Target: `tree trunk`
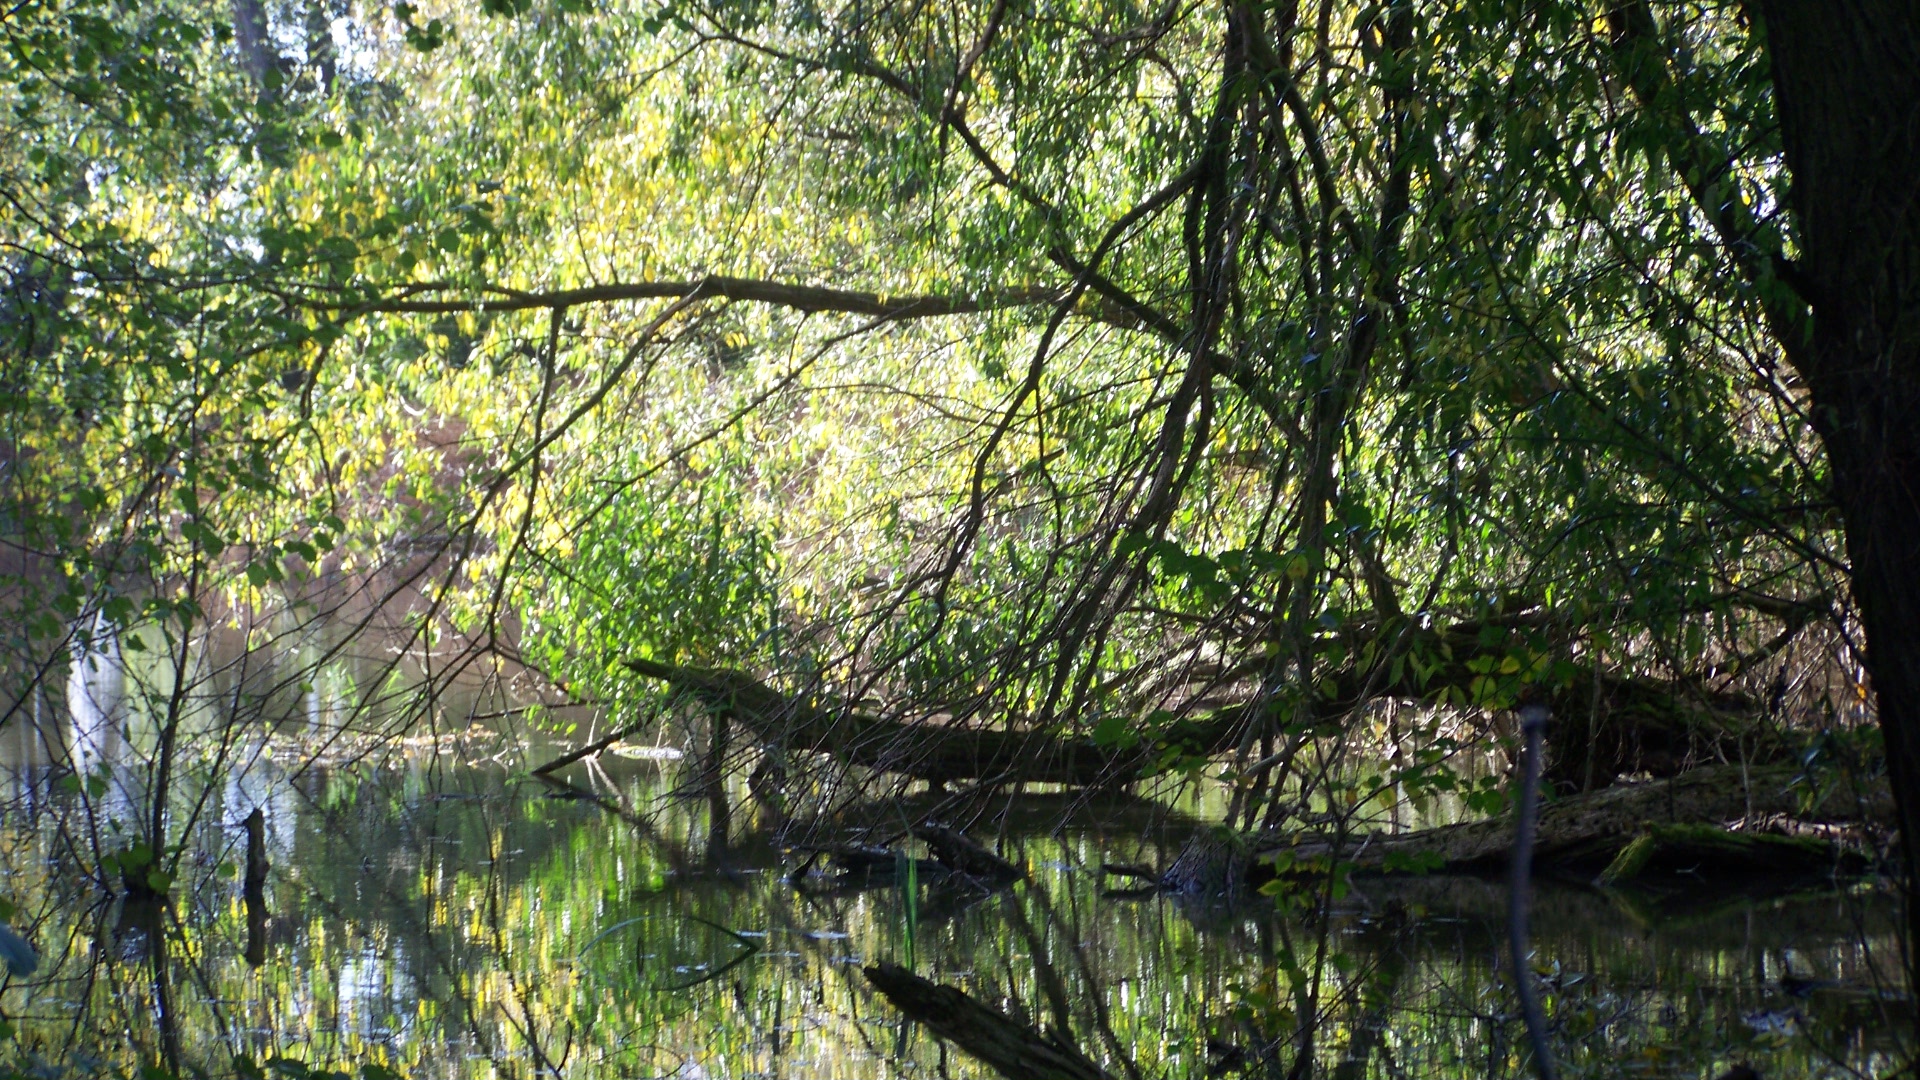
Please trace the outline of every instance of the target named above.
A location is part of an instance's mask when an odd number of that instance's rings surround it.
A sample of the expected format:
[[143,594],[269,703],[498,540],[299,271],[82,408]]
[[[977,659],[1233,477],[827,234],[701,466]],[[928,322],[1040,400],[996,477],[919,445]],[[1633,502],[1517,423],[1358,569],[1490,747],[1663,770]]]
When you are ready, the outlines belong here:
[[1911,0],[1760,0],[1787,165],[1793,178],[1791,199],[1800,251],[1795,284],[1812,308],[1808,340],[1786,343],[1811,391],[1814,422],[1829,454],[1834,496],[1844,523],[1854,596],[1864,625],[1868,668],[1876,699],[1905,857],[1910,964],[1920,949],[1920,868],[1913,845],[1920,834],[1920,5]]
[[264,97],[270,93],[270,81],[275,64],[275,57],[263,0],[231,0],[234,36],[242,64],[257,92]]
[[641,675],[666,681],[678,691],[698,698],[712,714],[736,720],[765,745],[779,750],[824,753],[850,764],[922,778],[934,783],[970,780],[1067,784],[1086,787],[1130,781],[1153,760],[1152,747],[1120,752],[1047,732],[954,726],[932,721],[897,721],[844,709],[836,702],[780,693],[745,672],[672,665],[630,658],[623,665]]

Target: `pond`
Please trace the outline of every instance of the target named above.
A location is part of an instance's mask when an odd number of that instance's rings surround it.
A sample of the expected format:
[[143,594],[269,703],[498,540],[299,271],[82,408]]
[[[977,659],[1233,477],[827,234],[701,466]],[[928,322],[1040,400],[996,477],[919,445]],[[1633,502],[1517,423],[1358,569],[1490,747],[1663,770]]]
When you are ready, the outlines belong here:
[[[114,900],[89,876],[113,798],[85,799],[43,764],[11,767],[0,853],[18,927],[42,953],[39,971],[8,980],[1,998],[19,1057],[50,1075],[126,1075],[144,1066],[218,1076],[281,1056],[311,1066],[411,1077],[983,1077],[992,1073],[906,1021],[867,982],[862,965],[889,960],[961,989],[1026,1024],[1062,1031],[1115,1078],[1293,1074],[1293,1051],[1260,1051],[1308,1017],[1319,1076],[1351,1077],[1529,1076],[1524,1035],[1505,973],[1502,884],[1457,876],[1358,881],[1332,898],[1330,919],[1256,895],[1231,904],[1125,890],[1102,863],[1166,864],[1196,827],[1167,808],[1129,797],[1004,796],[968,830],[1027,869],[1028,880],[1003,890],[953,887],[906,861],[856,879],[833,878],[777,844],[772,819],[739,781],[732,837],[709,844],[705,802],[687,797],[689,762],[609,754],[570,769],[562,786],[534,780],[500,737],[475,729],[363,761],[283,772],[266,742],[209,795],[170,901],[159,907]],[[1886,1072],[1902,1051],[1905,1003],[1882,985],[1898,958],[1891,903],[1867,884],[1758,896],[1704,882],[1665,896],[1543,883],[1535,905],[1535,960],[1567,1076],[1716,1076],[1739,1061],[1772,1078]],[[262,807],[270,870],[262,906],[243,898],[244,814]],[[917,812],[913,805],[874,804],[863,840],[899,835]]]

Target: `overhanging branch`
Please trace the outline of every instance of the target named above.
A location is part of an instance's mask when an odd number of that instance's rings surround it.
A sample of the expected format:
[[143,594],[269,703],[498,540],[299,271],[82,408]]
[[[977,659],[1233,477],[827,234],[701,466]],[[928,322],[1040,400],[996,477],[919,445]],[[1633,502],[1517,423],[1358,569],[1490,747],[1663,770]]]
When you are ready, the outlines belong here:
[[804,312],[847,314],[886,318],[920,318],[967,314],[1057,302],[1063,293],[1057,288],[1026,287],[978,296],[890,294],[715,275],[690,280],[618,283],[551,291],[527,291],[482,286],[472,295],[449,299],[419,299],[421,291],[453,291],[457,285],[414,287],[404,295],[353,303],[328,301],[311,305],[343,312],[403,314],[446,314],[546,310],[622,301],[703,297],[770,304]]

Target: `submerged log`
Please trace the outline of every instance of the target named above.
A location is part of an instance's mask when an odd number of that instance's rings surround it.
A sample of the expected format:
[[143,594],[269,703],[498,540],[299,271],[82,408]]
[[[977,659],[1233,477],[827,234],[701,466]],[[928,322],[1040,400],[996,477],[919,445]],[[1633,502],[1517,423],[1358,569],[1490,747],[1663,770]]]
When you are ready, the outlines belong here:
[[1025,872],[971,839],[952,829],[929,821],[914,828],[913,834],[927,844],[937,861],[954,872],[985,881],[1007,883],[1024,879]]
[[[1757,824],[1767,819],[1869,822],[1888,820],[1892,801],[1884,786],[1845,796],[1835,791],[1816,807],[1803,811],[1791,768],[1744,771],[1733,765],[1697,769],[1666,780],[1615,787],[1545,803],[1540,812],[1534,865],[1576,872],[1601,872],[1638,841],[1642,851],[1615,871],[1616,881],[1642,872],[1650,865],[1699,866],[1713,871],[1797,874],[1841,868],[1849,856],[1827,837],[1774,835],[1760,829],[1728,829],[1729,823]],[[1505,817],[1390,835],[1354,836],[1338,847],[1326,837],[1306,834],[1264,841],[1255,846],[1259,864],[1322,865],[1334,858],[1364,873],[1414,868],[1471,871],[1496,869],[1506,864],[1513,839],[1513,821]]]
[[898,966],[884,963],[863,968],[866,977],[900,1012],[999,1072],[1006,1080],[1112,1080],[1111,1075],[1087,1058],[1061,1031],[1050,1031],[1044,1035],[977,1001],[956,988],[934,983]]
[[893,849],[876,845],[856,844],[803,844],[794,846],[794,851],[808,855],[795,877],[803,876],[819,858],[824,856],[832,867],[841,873],[868,874],[883,870],[891,872],[898,865],[901,855]]
[[[927,822],[912,828],[911,834],[927,844],[934,860],[912,860],[917,866],[942,874],[957,875],[988,886],[1008,884],[1025,879],[1026,872],[960,832],[934,822]],[[865,875],[881,871],[893,872],[909,855],[893,848],[868,844],[831,843],[794,845],[793,851],[808,855],[796,876],[803,876],[823,855],[834,869],[844,874]]]

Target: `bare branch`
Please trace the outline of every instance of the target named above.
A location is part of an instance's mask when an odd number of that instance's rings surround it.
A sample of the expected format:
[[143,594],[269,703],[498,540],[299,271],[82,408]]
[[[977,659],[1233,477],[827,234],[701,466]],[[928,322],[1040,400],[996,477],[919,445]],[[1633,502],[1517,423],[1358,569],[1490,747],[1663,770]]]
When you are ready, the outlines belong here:
[[[691,296],[771,304],[809,313],[840,313],[886,318],[920,318],[967,314],[1058,302],[1063,290],[1050,287],[1023,287],[981,296],[899,295],[715,275],[692,280],[619,283],[534,293],[497,287],[481,287],[478,295],[443,300],[394,297],[362,303],[310,302],[310,306],[331,310],[402,314],[453,314],[461,312],[547,310],[620,301],[679,298]],[[429,286],[429,290],[453,291],[457,285]]]

